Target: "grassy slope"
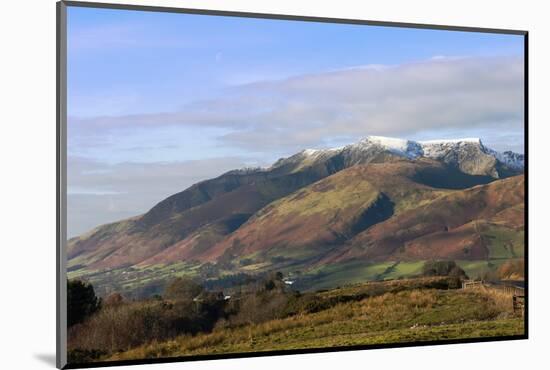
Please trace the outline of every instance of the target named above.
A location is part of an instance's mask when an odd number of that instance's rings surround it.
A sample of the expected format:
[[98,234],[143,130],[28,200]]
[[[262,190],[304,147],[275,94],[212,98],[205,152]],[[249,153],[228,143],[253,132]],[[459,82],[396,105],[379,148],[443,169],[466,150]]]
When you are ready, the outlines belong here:
[[[453,191],[430,188],[413,181],[414,174],[423,170],[424,163],[394,162],[381,165],[356,166],[340,172],[272,203],[260,211],[232,235],[212,249],[215,258],[227,251],[236,257],[253,258],[259,268],[284,269],[284,264],[277,266],[267,263],[271,257],[279,257],[296,262],[292,268],[306,270],[317,265],[328,265],[338,262],[361,260],[366,264],[376,262],[385,263],[389,261],[421,261],[434,258],[478,261],[519,257],[523,256],[522,209],[517,207],[523,200],[523,175],[464,190]],[[393,205],[393,216],[355,235],[353,226],[361,216],[363,211],[373,204],[375,194],[385,194]],[[395,274],[390,277],[409,276],[413,274],[405,270],[401,275]],[[369,273],[362,273],[364,277],[369,278]]]
[[287,173],[283,171],[261,172],[245,175],[225,174],[217,178],[201,182],[160,202],[146,214],[111,224],[101,226],[82,236],[70,240],[68,249],[69,267],[85,265],[90,269],[118,268],[143,262],[184,240],[209,224],[215,226],[206,230],[210,235],[197,241],[185,244],[173,250],[166,256],[160,256],[155,262],[168,263],[185,259],[197,259],[209,246],[241,224],[244,220],[267,204],[331,174],[334,169],[327,168],[325,163],[294,173]]
[[[410,278],[420,275],[423,266],[426,260],[414,261],[391,261],[375,263],[367,263],[360,261],[354,261],[340,262],[328,265],[324,265],[308,271],[304,273],[301,277],[297,278],[298,282],[295,287],[301,291],[313,291],[332,288],[369,281],[393,280],[403,278]],[[463,269],[470,278],[477,278],[483,276],[484,273],[497,270],[504,262],[517,259],[508,255],[504,257],[484,260],[457,260],[458,265]]]
[[[347,251],[340,250],[331,257],[326,257],[325,262],[336,262],[354,259],[361,259],[371,261],[409,261],[431,259],[450,259],[483,260],[494,258],[490,252],[505,243],[512,245],[508,257],[520,256],[522,247],[521,235],[523,220],[523,212],[509,212],[523,202],[524,176],[517,176],[512,178],[496,181],[488,185],[478,186],[461,191],[452,192],[414,209],[397,214],[388,220],[377,224],[356,236]],[[494,255],[502,257],[502,252],[495,251]],[[483,235],[489,233],[494,235]]]
[[[431,290],[408,290],[364,299],[360,301],[344,303],[320,312],[294,316],[280,320],[273,320],[265,323],[227,329],[219,328],[209,334],[202,334],[195,336],[182,336],[166,342],[147,345],[125,352],[116,354],[109,360],[114,360],[241,352],[360,345],[467,338],[473,338],[524,334],[523,320],[513,316],[511,309],[511,299],[504,300],[494,292],[482,290],[476,291],[451,290],[447,291]],[[358,288],[347,288],[320,294],[330,295],[348,294]]]
[[[484,207],[470,215],[471,206],[468,201],[471,196],[476,205],[488,204],[501,206],[513,198],[523,198],[516,190],[522,187],[522,176],[463,191],[453,191],[436,189],[417,183],[414,179],[415,173],[434,164],[399,161],[392,163],[353,167],[326,178],[269,204],[216,247],[218,256],[229,251],[227,261],[234,266],[223,267],[225,270],[242,271],[252,274],[269,270],[279,270],[287,273],[299,270],[308,277],[320,273],[317,281],[300,289],[324,289],[369,280],[381,280],[415,276],[426,259],[435,258],[443,259],[450,253],[449,258],[459,260],[470,276],[477,276],[489,269],[493,269],[505,260],[523,257],[523,209],[519,204],[505,209],[495,215],[485,214]],[[199,235],[191,234],[189,249],[186,239],[164,250],[148,260],[151,264],[143,263],[133,268],[124,267],[108,272],[88,268],[71,270],[70,277],[84,276],[98,287],[110,285],[110,290],[115,280],[123,292],[142,287],[154,280],[165,280],[178,274],[196,275],[198,263],[188,259],[188,252],[207,251],[209,244],[218,241],[226,231],[219,233],[216,225],[209,224],[200,229]],[[361,233],[353,239],[354,246],[346,253],[346,246],[334,247],[353,235],[352,230],[357,221],[382,192],[393,202],[393,217],[370,228],[372,232]],[[477,217],[490,217],[490,219],[470,222],[461,227],[461,223]],[[416,233],[416,228],[428,228],[410,237],[399,237],[404,233]],[[72,266],[86,262],[79,256],[70,261]],[[119,241],[137,248],[139,243],[134,245],[127,240]],[[110,228],[121,228],[121,224],[112,224]],[[448,223],[452,226],[448,231],[442,230]],[[251,260],[246,265],[239,262],[243,259]],[[164,263],[165,257],[176,264]],[[329,257],[319,262],[324,255]]]
[[[236,256],[248,256],[254,254],[258,259],[275,253],[280,257],[293,258],[292,254],[297,249],[302,252],[301,258],[318,258],[336,245],[340,245],[371,224],[379,222],[393,214],[398,214],[434,200],[450,191],[437,189],[415,182],[413,178],[416,173],[437,164],[430,162],[395,161],[391,163],[360,165],[346,169],[271,203],[258,212],[225,240],[212,248],[209,259],[214,260],[226,253],[230,253]],[[379,208],[373,208],[376,201]]]

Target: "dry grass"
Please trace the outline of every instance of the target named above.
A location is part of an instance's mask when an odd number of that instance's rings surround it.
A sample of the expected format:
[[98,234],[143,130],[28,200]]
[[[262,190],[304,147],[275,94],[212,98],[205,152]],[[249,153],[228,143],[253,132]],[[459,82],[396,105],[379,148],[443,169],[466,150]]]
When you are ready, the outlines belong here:
[[105,353],[110,353],[128,350],[147,343],[168,340],[184,333],[195,333],[211,330],[215,321],[200,306],[190,301],[144,301],[142,302],[134,302],[105,307],[83,323],[72,326],[68,332],[68,343],[69,355],[74,351],[99,351]]
[[287,318],[233,328],[217,328],[212,333],[182,336],[168,342],[147,344],[129,351],[114,354],[109,360],[162,357],[269,350],[342,346],[355,344],[396,343],[406,341],[466,338],[485,336],[518,335],[523,333],[523,320],[514,318],[509,306],[507,297],[490,289],[471,291],[442,291],[431,289],[393,292],[357,301],[342,303],[325,310],[313,313],[303,313]]
[[510,317],[508,316],[514,315],[513,306],[513,293],[507,292],[501,289],[484,286],[480,286],[470,289],[483,297],[494,305],[494,308],[499,310],[503,316]]

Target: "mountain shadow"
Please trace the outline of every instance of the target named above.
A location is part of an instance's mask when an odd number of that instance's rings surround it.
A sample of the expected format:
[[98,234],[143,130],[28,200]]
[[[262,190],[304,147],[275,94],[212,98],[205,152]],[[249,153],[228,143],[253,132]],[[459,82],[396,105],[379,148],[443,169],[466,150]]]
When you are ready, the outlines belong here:
[[382,222],[393,216],[394,212],[394,203],[385,193],[380,193],[376,200],[362,213],[360,215],[350,229],[352,235],[355,235],[378,223]]
[[450,189],[457,190],[469,188],[473,186],[487,184],[495,180],[493,177],[485,175],[473,175],[462,172],[457,168],[450,165],[438,166],[426,167],[416,172],[412,178],[415,182],[435,188]]

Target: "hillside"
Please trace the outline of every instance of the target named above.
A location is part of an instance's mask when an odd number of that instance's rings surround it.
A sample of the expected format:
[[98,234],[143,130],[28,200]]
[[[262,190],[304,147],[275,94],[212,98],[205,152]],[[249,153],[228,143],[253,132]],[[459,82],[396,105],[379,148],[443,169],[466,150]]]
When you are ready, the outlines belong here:
[[[378,279],[382,276],[400,276],[396,264],[408,275],[406,264],[435,258],[483,262],[494,267],[502,260],[523,257],[524,193],[523,156],[509,152],[499,153],[485,147],[479,140],[467,139],[450,141],[422,142],[376,137],[368,137],[358,143],[335,149],[307,150],[278,161],[268,168],[236,170],[197,184],[160,202],[144,215],[99,227],[80,237],[71,239],[68,250],[69,268],[72,276],[91,275],[104,283],[110,280],[102,272],[123,273],[138,280],[151,282],[172,273],[201,274],[201,266],[208,266],[209,276],[236,272],[256,273],[277,269],[289,274],[300,273],[308,280],[339,268],[362,272],[348,278]],[[376,273],[363,271],[371,267]]]
[[212,251],[206,256],[208,260],[216,260],[225,255],[239,256],[243,258],[255,253],[265,253],[272,257],[294,255],[301,251],[304,258],[320,259],[324,252],[347,243],[357,234],[375,225],[398,215],[406,210],[444,195],[448,190],[433,188],[416,180],[426,171],[440,170],[442,176],[451,171],[437,162],[429,160],[412,161],[406,160],[395,160],[390,162],[365,165],[356,165],[293,193],[272,203],[258,212],[232,235],[213,247]]
[[[71,265],[83,265],[89,268],[114,268],[127,266],[143,262],[179,242],[183,243],[193,239],[193,247],[199,253],[203,245],[209,245],[235,230],[254,213],[270,202],[329,175],[334,171],[329,164],[319,164],[295,173],[288,173],[280,171],[276,174],[263,172],[246,174],[232,173],[225,174],[215,179],[202,182],[159,203],[144,215],[131,219],[99,227],[82,237],[69,240],[68,257]],[[186,254],[174,256],[185,259]]]
[[490,232],[503,235],[507,232],[523,231],[524,175],[520,175],[485,185],[476,186],[462,191],[454,191],[401,213],[382,223],[376,225],[355,237],[345,255],[338,256],[338,260],[362,257],[370,260],[387,259],[401,261],[431,259],[467,259],[478,260],[487,259],[491,252],[491,239],[485,235]]
[[239,261],[247,260],[249,264],[260,264],[263,269],[305,269],[350,261],[362,261],[366,263],[390,261],[420,261],[432,259],[486,260],[498,253],[497,249],[507,248],[500,257],[523,257],[523,243],[521,237],[523,229],[523,196],[524,180],[522,175],[462,190],[448,190],[436,188],[414,181],[423,170],[432,170],[437,164],[426,161],[417,162],[399,161],[391,163],[352,167],[302,189],[263,208],[231,235],[215,245],[202,258],[211,261],[233,261],[236,268]]

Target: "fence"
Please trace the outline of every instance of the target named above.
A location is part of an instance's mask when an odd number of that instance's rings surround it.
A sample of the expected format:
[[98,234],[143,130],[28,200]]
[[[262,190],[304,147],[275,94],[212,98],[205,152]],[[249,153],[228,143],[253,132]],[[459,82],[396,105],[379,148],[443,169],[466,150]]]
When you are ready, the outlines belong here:
[[524,313],[525,301],[525,291],[523,287],[516,286],[505,282],[499,283],[486,282],[482,280],[467,280],[462,282],[462,289],[470,289],[478,287],[482,287],[497,290],[503,292],[512,296],[513,311],[516,313],[520,313],[523,317]]
[[484,286],[484,281],[480,280],[466,280],[462,282],[462,289],[466,289],[471,288]]

